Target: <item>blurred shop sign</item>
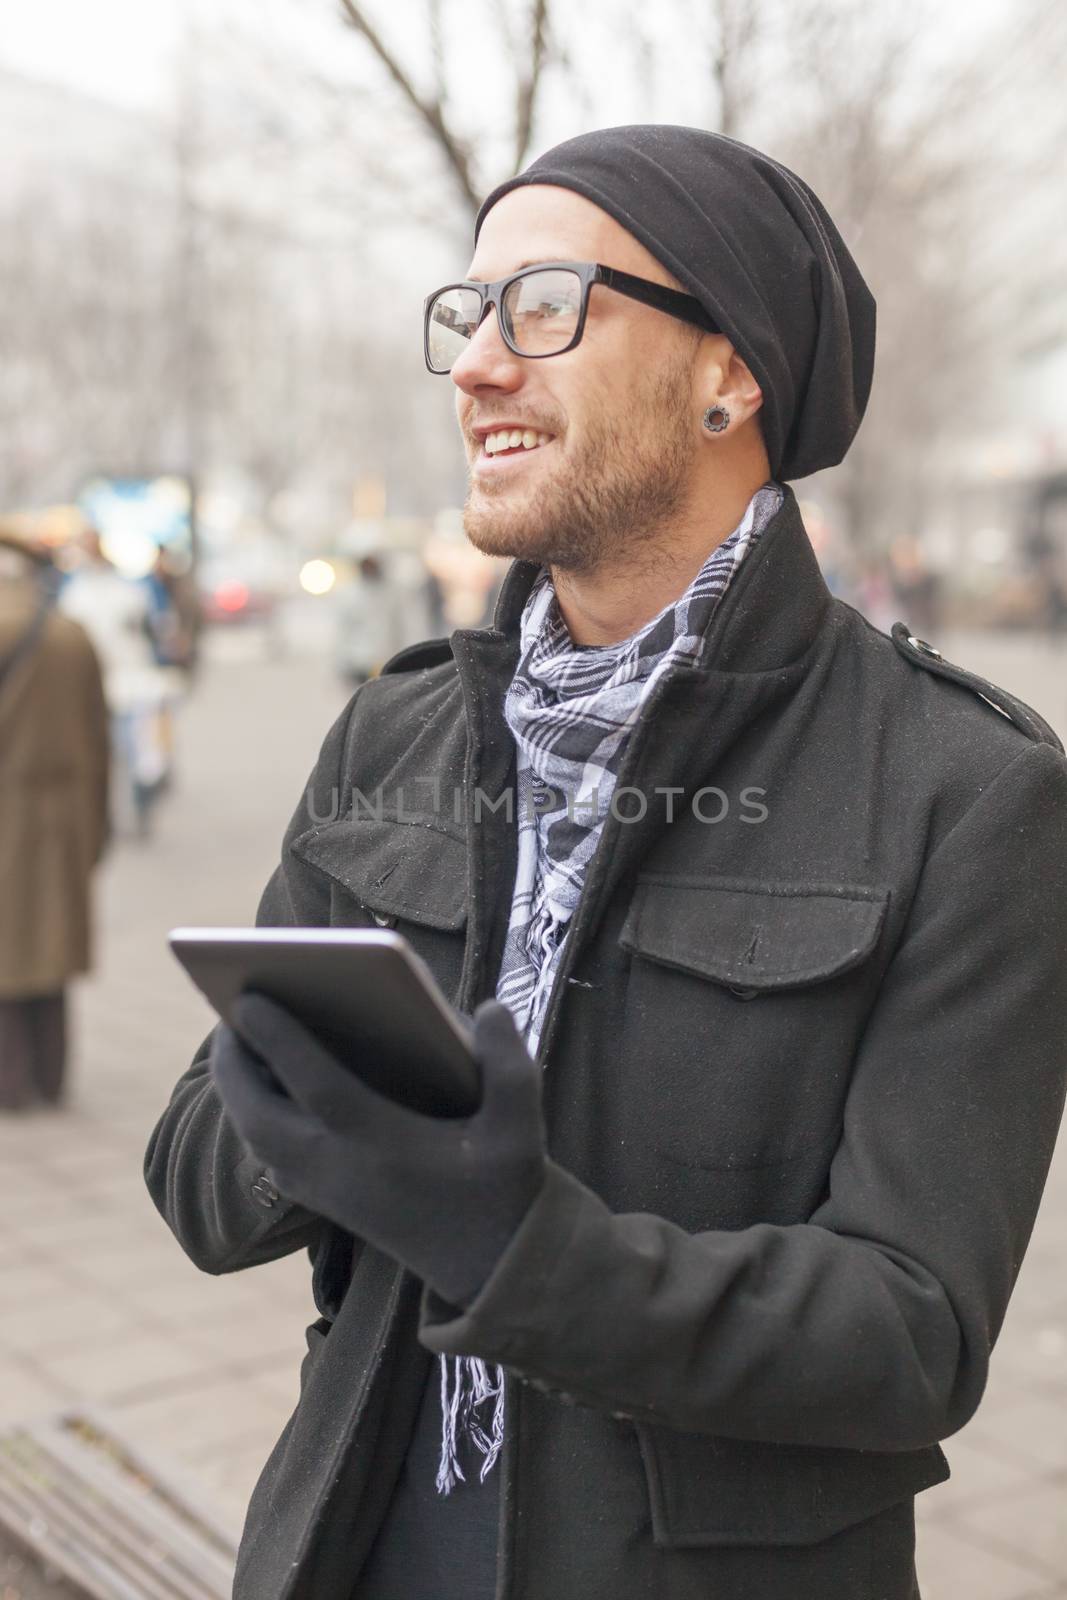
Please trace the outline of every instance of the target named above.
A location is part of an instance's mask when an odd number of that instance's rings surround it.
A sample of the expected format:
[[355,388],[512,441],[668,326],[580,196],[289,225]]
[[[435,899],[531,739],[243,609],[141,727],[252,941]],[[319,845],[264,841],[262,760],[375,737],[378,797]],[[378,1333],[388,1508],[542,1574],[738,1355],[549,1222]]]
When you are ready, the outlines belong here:
[[192,488],[189,480],[181,475],[168,474],[153,476],[98,476],[85,485],[77,501],[87,520],[100,534],[105,553],[119,570],[132,577],[145,576],[151,569],[159,549],[166,548],[186,568],[192,560]]

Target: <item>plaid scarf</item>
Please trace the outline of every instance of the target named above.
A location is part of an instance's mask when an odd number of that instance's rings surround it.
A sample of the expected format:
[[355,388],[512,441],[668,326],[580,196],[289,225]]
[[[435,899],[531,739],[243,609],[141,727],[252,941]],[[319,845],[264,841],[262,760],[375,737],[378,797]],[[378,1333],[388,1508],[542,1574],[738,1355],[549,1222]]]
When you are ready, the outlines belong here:
[[[783,490],[771,481],[754,494],[738,526],[709,556],[685,593],[632,636],[616,644],[591,648],[575,647],[562,617],[548,570],[542,571],[530,591],[520,622],[520,663],[505,698],[504,715],[517,743],[517,867],[511,915],[495,996],[510,1009],[532,1055],[536,1055],[551,991],[560,965],[567,931],[611,805],[628,740],[655,685],[681,658],[698,654],[716,608],[745,555],[782,504]],[[476,1358],[440,1356],[443,1438],[436,1488],[446,1495],[463,1474],[458,1462],[457,1431],[462,1427],[484,1458],[479,1477],[484,1482],[503,1445],[503,1371]],[[488,1400],[494,1401],[490,1435],[475,1413]]]

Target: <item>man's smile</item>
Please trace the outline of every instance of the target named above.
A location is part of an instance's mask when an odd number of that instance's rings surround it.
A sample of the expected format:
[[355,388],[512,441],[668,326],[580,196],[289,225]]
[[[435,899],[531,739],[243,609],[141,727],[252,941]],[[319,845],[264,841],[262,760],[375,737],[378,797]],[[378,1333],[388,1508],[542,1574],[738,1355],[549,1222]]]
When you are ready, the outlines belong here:
[[505,428],[486,433],[472,460],[472,471],[479,476],[498,474],[502,471],[514,471],[517,465],[535,454],[539,454],[554,442],[556,436],[531,429]]

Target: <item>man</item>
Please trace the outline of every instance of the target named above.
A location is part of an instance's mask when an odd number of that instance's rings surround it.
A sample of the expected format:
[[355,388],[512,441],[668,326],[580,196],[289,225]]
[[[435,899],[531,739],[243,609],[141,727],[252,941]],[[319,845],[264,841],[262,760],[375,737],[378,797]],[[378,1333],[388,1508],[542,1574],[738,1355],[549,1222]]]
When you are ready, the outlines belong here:
[[248,1513],[235,1594],[259,1600],[551,1600],[913,1599],[915,1493],[948,1476],[939,1443],[974,1414],[1049,1163],[1064,1092],[1067,769],[1058,740],[1034,712],[897,629],[891,641],[827,593],[786,480],[840,460],[862,418],[873,364],[873,303],[829,216],[799,179],[744,145],[690,129],[629,126],[569,140],[487,199],[467,279],[426,301],[427,364],[451,375],[471,475],[466,531],[480,549],[515,557],[492,626],[406,651],[357,694],[328,737],[258,913],[263,923],[396,927],[474,1022],[483,1103],[469,1119],[425,1119],[372,1094],[282,1009],[256,996],[204,1045],[159,1124],[146,1159],[150,1189],[188,1254],[207,1271],[232,1271],[307,1245],[320,1319],[309,1331],[300,1402],[265,1470]]
[[92,871],[102,855],[107,837],[109,742],[100,667],[88,636],[76,622],[55,613],[48,558],[0,534],[0,983],[0,1111],[14,1112],[62,1102],[67,1060],[66,989],[72,975],[86,971],[90,962],[90,892]]

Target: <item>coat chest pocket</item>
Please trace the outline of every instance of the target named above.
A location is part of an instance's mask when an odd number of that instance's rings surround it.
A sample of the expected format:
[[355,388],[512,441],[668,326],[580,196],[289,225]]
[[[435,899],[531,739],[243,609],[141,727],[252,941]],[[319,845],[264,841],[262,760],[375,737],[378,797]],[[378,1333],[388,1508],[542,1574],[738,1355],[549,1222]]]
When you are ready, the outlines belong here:
[[636,1424],[648,1487],[654,1543],[663,1548],[723,1545],[800,1545],[816,1543],[950,1477],[948,1464],[939,1446],[889,1453],[787,1445],[714,1437]]
[[721,1170],[772,1167],[828,1144],[836,1138],[849,1068],[879,980],[875,954],[888,906],[888,890],[869,886],[811,883],[760,883],[738,879],[648,873],[640,876],[618,942],[632,957],[626,991],[622,1084],[632,1139],[653,1146],[661,1160]]
[[337,821],[299,836],[291,846],[294,854],[326,874],[334,883],[330,922],[336,926],[392,927],[404,936],[430,968],[446,996],[454,1000],[462,968],[467,911],[467,851],[464,837],[415,819],[403,822],[370,817]]

